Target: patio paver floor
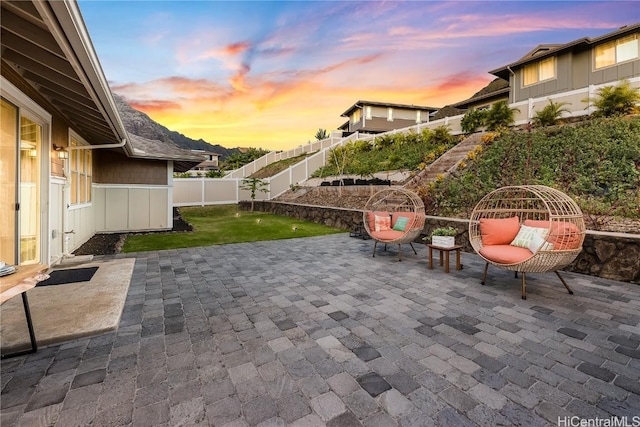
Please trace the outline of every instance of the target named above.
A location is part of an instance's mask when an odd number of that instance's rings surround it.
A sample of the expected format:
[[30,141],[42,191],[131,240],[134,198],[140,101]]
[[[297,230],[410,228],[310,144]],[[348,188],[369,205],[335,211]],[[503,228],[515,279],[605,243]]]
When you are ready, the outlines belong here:
[[371,257],[372,243],[342,234],[312,238],[226,245],[103,257],[136,257],[134,272],[118,331],[41,349],[36,354],[2,361],[1,426],[19,425],[174,426],[178,425],[419,426],[557,425],[559,417],[640,419],[640,286],[569,273],[564,273],[576,295],[568,295],[553,273],[528,275],[528,300],[520,300],[519,281],[510,273],[490,267],[487,286],[479,285],[484,262],[473,254],[463,254],[462,271],[427,270],[426,247],[419,247],[417,257],[406,248],[402,263],[393,249]]

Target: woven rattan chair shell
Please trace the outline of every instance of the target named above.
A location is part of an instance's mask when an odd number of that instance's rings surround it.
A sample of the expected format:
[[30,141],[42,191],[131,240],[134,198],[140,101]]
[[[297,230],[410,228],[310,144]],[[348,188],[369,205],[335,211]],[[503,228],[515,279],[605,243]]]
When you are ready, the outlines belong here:
[[[556,272],[574,261],[581,251],[585,233],[585,225],[582,212],[575,202],[567,195],[551,187],[539,185],[521,185],[500,188],[486,195],[475,207],[471,215],[469,226],[469,241],[475,251],[489,263],[503,269],[519,272]],[[480,218],[508,218],[518,215],[521,225],[527,220],[549,221],[549,234],[554,227],[571,225],[572,229],[577,230],[571,235],[580,240],[570,249],[560,249],[540,250],[524,261],[513,264],[500,264],[484,257],[480,253],[482,242],[480,230]],[[523,277],[523,298],[525,298],[525,283]],[[567,290],[571,291],[563,280]]]
[[[423,231],[425,220],[425,210],[423,200],[415,193],[401,187],[391,187],[373,194],[366,203],[363,214],[363,223],[366,231],[375,241],[387,244],[400,244],[412,243]],[[375,233],[371,229],[369,223],[368,216],[370,212],[388,212],[391,214],[398,212],[405,212],[414,213],[412,221],[406,225],[404,233],[400,236],[391,240],[383,240],[375,237]],[[375,255],[375,244],[374,246],[374,257]]]

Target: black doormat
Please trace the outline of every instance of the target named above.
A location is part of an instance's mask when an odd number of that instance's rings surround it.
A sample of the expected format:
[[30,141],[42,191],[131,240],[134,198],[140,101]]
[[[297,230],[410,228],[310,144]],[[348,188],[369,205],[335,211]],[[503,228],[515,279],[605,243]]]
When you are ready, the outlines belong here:
[[87,268],[81,268],[61,270],[56,270],[49,273],[49,279],[38,283],[37,286],[44,286],[65,284],[90,281],[93,276],[99,267],[89,267]]

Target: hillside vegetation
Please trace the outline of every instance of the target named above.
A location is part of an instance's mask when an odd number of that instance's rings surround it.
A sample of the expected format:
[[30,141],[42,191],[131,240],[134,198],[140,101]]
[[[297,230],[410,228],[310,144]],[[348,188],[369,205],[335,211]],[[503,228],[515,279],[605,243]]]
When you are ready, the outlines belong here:
[[640,219],[640,116],[629,117],[591,119],[576,125],[568,125],[528,130],[511,130],[501,134],[489,133],[483,139],[484,146],[469,154],[457,172],[428,184],[423,184],[417,189],[425,202],[428,214],[446,216],[468,217],[476,203],[487,193],[501,186],[527,184],[541,184],[557,188],[573,197],[587,216],[615,216]]
[[426,129],[419,133],[413,132],[399,133],[377,137],[371,141],[365,140],[352,141],[342,146],[330,150],[327,164],[315,172],[311,177],[322,177],[347,174],[353,174],[365,177],[371,176],[377,172],[393,170],[415,170],[422,169],[431,163],[459,142],[459,138],[451,135],[445,127],[439,127],[433,130]]

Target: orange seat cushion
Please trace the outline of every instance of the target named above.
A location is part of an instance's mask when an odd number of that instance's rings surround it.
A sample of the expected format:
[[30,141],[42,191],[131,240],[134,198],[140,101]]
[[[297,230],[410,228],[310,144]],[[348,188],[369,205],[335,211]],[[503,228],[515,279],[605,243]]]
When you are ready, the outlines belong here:
[[483,246],[488,245],[509,245],[517,235],[520,228],[519,218],[516,216],[509,218],[482,218],[479,220],[481,237]]
[[529,250],[525,248],[504,244],[502,245],[490,245],[482,247],[479,252],[483,257],[491,261],[501,264],[515,264],[526,260],[532,257],[533,253]]
[[[547,241],[553,244],[554,250],[569,250],[579,248],[581,239],[580,231],[576,225],[569,222],[557,221],[553,221],[551,232],[546,238]],[[538,220],[525,220],[524,225],[549,229],[550,225],[550,221]]]
[[380,231],[371,231],[370,236],[377,240],[383,241],[391,241],[402,237],[406,234],[404,232],[391,229],[390,230]]

